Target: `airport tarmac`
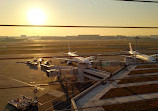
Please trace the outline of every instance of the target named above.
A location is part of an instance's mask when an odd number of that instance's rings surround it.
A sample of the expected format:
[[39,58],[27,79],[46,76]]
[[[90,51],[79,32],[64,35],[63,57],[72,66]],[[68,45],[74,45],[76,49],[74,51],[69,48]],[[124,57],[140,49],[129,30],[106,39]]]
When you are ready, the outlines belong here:
[[[0,88],[8,87],[21,86],[29,86],[33,84],[47,84],[52,81],[52,78],[49,78],[47,77],[45,72],[41,71],[40,67],[37,69],[30,68],[30,67],[23,63],[15,63],[18,62],[27,61],[25,60],[1,60],[0,63],[1,70],[0,73]],[[25,87],[23,88],[5,89],[0,89],[0,111],[3,111],[5,106],[9,100],[15,99],[17,97],[21,95],[24,95],[32,97],[33,95],[33,88]],[[48,92],[49,90],[56,89],[61,86],[57,85],[54,85],[52,86],[44,86],[40,88],[44,88],[42,91],[41,89],[37,95],[38,96],[40,96]]]
[[[41,69],[39,68],[32,68],[23,63],[16,63],[19,62],[25,62],[28,60],[26,59],[13,59],[15,60],[9,59],[11,60],[0,60],[0,87],[20,86],[24,86],[32,84],[47,84],[47,83],[52,81],[53,79],[47,77],[45,72],[41,71]],[[67,46],[67,41],[63,41],[59,44],[57,44],[61,41],[54,42],[56,41],[51,41],[47,44],[48,43],[43,43],[39,41],[35,43],[33,42],[32,42],[28,44],[27,42],[17,43],[3,43],[0,52],[0,58],[9,58],[16,57],[14,58],[27,57],[32,57],[53,56],[60,56],[58,52],[66,52],[68,51]],[[70,45],[72,47],[72,51],[77,51],[78,56],[79,55],[102,54],[110,54],[113,52],[118,54],[122,50],[129,50],[128,43],[128,41],[121,42],[119,41],[114,41],[113,43],[108,41],[72,41],[71,40]],[[33,96],[33,88],[27,88],[2,89],[0,89],[0,111],[4,111],[3,110],[8,101],[13,99],[20,95]],[[158,50],[158,49],[152,50],[147,48],[153,48],[158,46],[157,44],[153,46],[150,44],[148,44],[148,41],[144,41],[146,42],[139,43],[139,48],[136,48],[142,52],[157,52]],[[38,96],[44,95],[44,94],[49,92],[51,90],[55,89],[55,90],[60,88],[60,86],[58,85],[54,85],[50,86],[41,87],[46,89],[40,91],[37,95]],[[102,57],[106,60],[123,60],[124,56],[105,56],[107,57]],[[55,49],[47,51],[46,52],[42,50],[34,51],[34,48],[39,48],[47,47],[45,48],[52,47],[58,47],[58,45],[60,50]],[[144,45],[143,43],[147,44],[148,45]],[[26,50],[21,50],[23,49],[28,49]],[[19,51],[17,50],[20,49]],[[115,50],[112,49],[117,49]]]

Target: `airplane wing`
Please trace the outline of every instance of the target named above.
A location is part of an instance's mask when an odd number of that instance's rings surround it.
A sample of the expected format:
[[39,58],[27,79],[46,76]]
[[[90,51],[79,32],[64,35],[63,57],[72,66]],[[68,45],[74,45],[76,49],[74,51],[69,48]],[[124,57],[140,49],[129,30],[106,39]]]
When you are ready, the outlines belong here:
[[54,59],[62,60],[66,61],[77,62],[76,60],[65,58],[56,58]]
[[140,58],[138,58],[133,55],[128,55],[130,56],[126,55],[120,55],[122,56],[127,58],[127,57],[139,59]]
[[68,61],[71,59],[65,58],[56,58],[55,59]]
[[65,54],[69,54],[64,52],[60,52],[58,54],[62,55]]
[[84,58],[90,61],[93,60],[94,60],[95,57],[93,56],[91,56],[89,57]]
[[153,57],[158,57],[158,54],[152,54],[154,55],[149,55]]

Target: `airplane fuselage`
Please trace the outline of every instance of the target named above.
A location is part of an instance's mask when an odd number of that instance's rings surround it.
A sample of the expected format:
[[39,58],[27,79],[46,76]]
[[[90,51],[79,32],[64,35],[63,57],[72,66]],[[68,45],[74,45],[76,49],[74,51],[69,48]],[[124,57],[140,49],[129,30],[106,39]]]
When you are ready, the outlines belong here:
[[135,51],[129,51],[130,54],[139,59],[141,59],[145,61],[152,62],[156,62],[156,59],[154,57],[146,55],[147,54],[141,54]]
[[[75,57],[78,56],[78,55],[72,52],[68,52],[68,55],[72,57],[74,60],[78,61],[78,63],[86,63],[90,64],[92,63],[88,60],[82,57]],[[74,56],[74,57],[73,58],[73,56]]]

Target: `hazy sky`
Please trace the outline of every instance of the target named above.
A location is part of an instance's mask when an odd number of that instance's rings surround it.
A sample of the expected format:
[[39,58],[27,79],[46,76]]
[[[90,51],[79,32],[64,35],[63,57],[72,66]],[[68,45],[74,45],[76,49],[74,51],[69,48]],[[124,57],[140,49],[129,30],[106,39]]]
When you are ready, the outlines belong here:
[[[158,4],[147,3],[129,2],[125,2],[110,0],[0,0],[0,24],[31,24],[29,21],[27,16],[29,11],[33,9],[33,8],[37,8],[43,11],[45,15],[44,25],[89,25],[122,26],[158,26]],[[19,35],[23,34],[28,35],[68,35],[89,34],[112,35],[143,35],[158,34],[158,29],[98,29],[76,28],[31,28],[11,27],[0,27],[0,36],[9,35]]]

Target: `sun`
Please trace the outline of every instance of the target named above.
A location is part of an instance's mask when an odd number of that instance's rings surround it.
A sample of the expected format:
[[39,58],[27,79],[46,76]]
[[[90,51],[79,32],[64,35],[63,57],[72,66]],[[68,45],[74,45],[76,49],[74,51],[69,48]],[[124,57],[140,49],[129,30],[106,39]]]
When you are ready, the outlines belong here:
[[46,17],[46,16],[43,10],[37,8],[33,8],[35,9],[30,9],[32,10],[28,11],[27,18],[28,16],[28,21],[33,25],[40,25],[44,24]]

